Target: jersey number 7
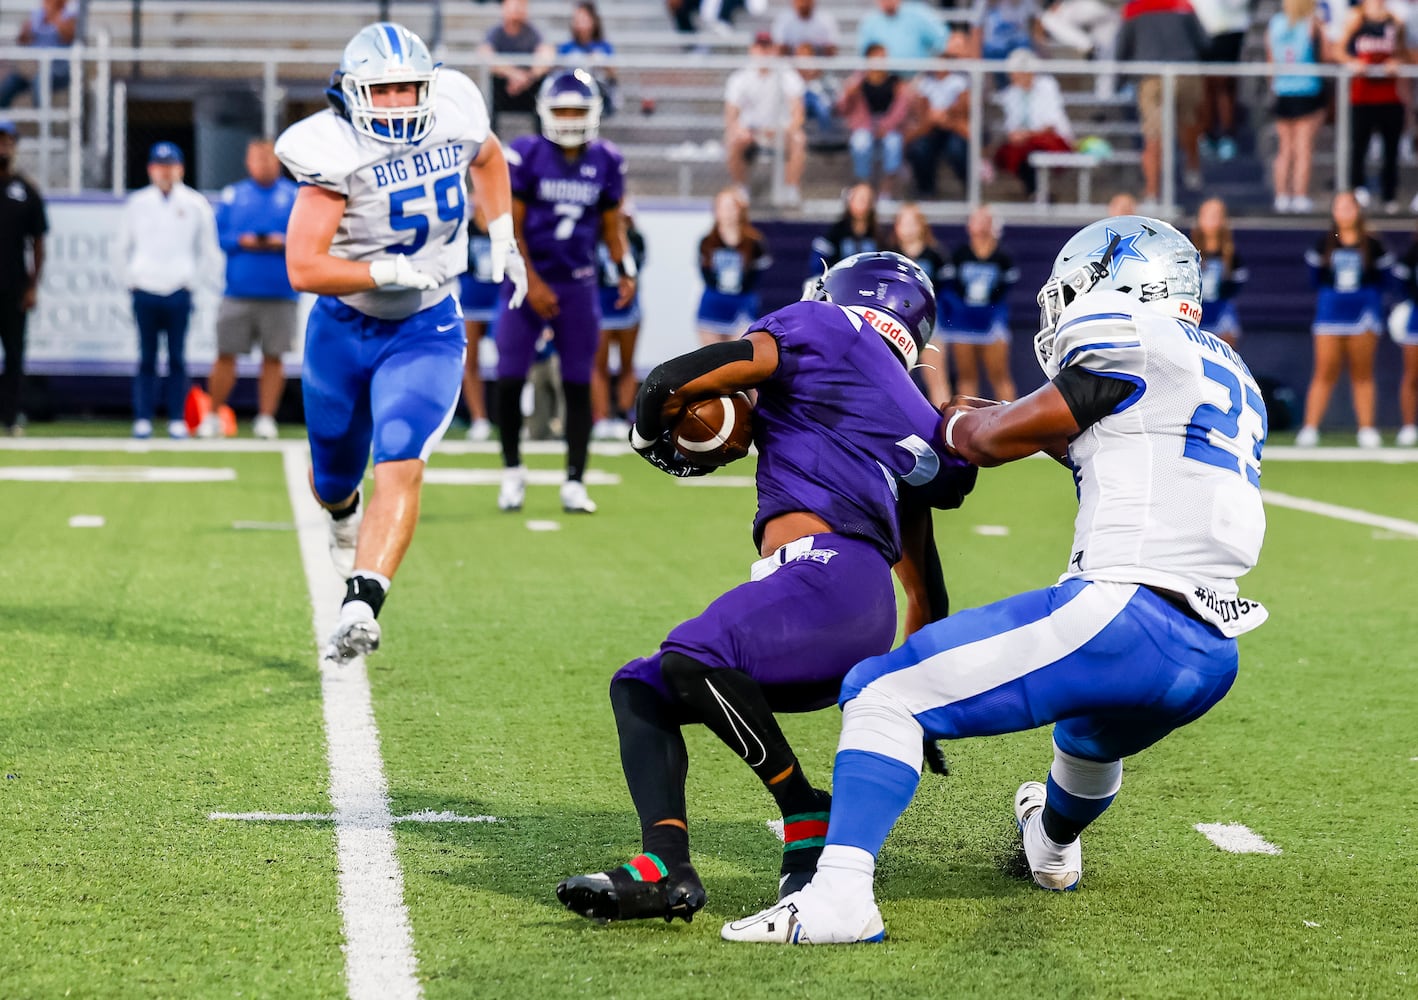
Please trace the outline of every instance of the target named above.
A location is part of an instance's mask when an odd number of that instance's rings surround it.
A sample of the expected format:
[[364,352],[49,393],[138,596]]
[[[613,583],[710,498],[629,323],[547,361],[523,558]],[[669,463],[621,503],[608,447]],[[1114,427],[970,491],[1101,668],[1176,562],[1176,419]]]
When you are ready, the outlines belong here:
[[[1226,411],[1211,403],[1203,403],[1196,408],[1186,429],[1185,457],[1238,474],[1243,471],[1250,483],[1258,488],[1260,483],[1260,465],[1262,448],[1268,433],[1268,419],[1259,390],[1249,380],[1243,385],[1240,376],[1230,368],[1213,360],[1202,358],[1202,372],[1205,378],[1222,386],[1228,391],[1230,404]],[[1244,420],[1252,442],[1251,454],[1244,457],[1244,449],[1239,440]],[[1223,447],[1214,442],[1212,431],[1221,436],[1229,447]]]

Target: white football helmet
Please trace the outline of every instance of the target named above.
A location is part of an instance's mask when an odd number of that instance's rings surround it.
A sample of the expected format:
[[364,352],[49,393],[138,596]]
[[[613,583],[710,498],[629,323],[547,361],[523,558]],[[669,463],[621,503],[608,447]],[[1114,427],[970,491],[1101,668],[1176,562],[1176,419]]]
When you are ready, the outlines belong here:
[[[597,137],[603,105],[599,87],[594,78],[584,69],[571,69],[551,73],[540,87],[536,101],[536,108],[543,135],[553,142],[565,148],[576,148],[585,145]],[[579,109],[580,115],[557,115],[557,110]]]
[[1063,310],[1078,297],[1101,288],[1125,293],[1156,311],[1196,324],[1201,318],[1201,288],[1200,255],[1190,240],[1166,221],[1136,215],[1103,219],[1082,229],[1066,242],[1055,261],[1052,273],[1039,292],[1040,328],[1034,342],[1036,356],[1049,379],[1059,374],[1053,356],[1056,325]]
[[[438,68],[423,41],[402,25],[381,21],[361,29],[346,46],[339,69],[332,79],[329,94],[336,109],[346,116],[359,132],[381,141],[395,144],[416,143],[425,137],[434,126],[434,100]],[[418,84],[418,98],[414,105],[406,107],[375,107],[371,89],[377,85],[408,82]]]

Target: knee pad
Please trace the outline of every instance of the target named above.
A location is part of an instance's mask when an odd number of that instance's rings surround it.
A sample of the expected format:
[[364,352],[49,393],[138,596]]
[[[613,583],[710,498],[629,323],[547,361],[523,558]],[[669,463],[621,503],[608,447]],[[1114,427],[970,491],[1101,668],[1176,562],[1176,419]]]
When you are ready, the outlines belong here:
[[1093,799],[1110,799],[1120,791],[1123,769],[1121,760],[1102,762],[1090,760],[1072,755],[1061,749],[1055,744],[1055,757],[1049,773],[1056,784],[1067,793],[1078,798]]
[[854,750],[881,755],[904,763],[920,774],[922,765],[924,731],[922,726],[902,704],[868,687],[843,706],[843,722],[838,751]]

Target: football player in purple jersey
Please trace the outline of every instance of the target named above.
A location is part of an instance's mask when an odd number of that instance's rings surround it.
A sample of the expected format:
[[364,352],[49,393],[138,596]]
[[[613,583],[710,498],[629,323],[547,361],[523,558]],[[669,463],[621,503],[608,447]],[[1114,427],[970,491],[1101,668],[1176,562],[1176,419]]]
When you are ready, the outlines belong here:
[[551,327],[560,361],[565,403],[567,478],[561,489],[562,508],[568,512],[592,513],[596,508],[583,483],[592,424],[590,385],[600,326],[597,242],[603,239],[620,270],[618,307],[626,306],[634,296],[637,268],[627,243],[621,209],[625,185],[625,161],[613,144],[597,138],[602,102],[595,80],[583,69],[555,72],[542,86],[536,99],[542,134],[518,137],[507,148],[514,200],[513,215],[517,240],[529,267],[527,300],[514,309],[505,285],[496,332],[499,428],[505,467],[498,502],[500,510],[519,511],[524,503],[526,474],[520,458],[521,395],[537,342],[545,328]]
[[716,599],[700,616],[674,627],[656,652],[621,667],[609,685],[623,768],[641,826],[642,852],[619,867],[563,880],[557,896],[571,911],[596,920],[690,917],[705,904],[705,890],[690,860],[685,787],[688,759],[681,726],[700,722],[743,758],[773,797],[785,823],[780,890],[792,893],[811,878],[825,837],[831,795],[812,785],[774,717],[777,712],[809,712],[832,705],[856,657],[889,650],[898,631],[892,567],[907,593],[907,632],[945,615],[947,598],[930,529],[929,508],[957,508],[974,485],[976,469],[938,446],[941,417],[911,381],[909,370],[930,335],[937,309],[931,282],[917,264],[895,253],[858,254],[833,267],[812,289],[813,298],[763,316],[739,340],[717,343],[664,363],[650,373],[637,399],[631,443],[651,464],[676,477],[703,474],[678,454],[669,430],[688,404],[698,400],[756,388],[753,430],[759,456],[753,537],[760,556],[745,582]]

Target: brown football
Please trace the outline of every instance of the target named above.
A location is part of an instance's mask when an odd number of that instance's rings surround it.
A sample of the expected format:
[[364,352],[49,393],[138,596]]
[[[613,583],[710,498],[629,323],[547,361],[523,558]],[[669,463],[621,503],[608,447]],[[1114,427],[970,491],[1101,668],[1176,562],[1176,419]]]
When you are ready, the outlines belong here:
[[703,468],[717,468],[745,456],[752,442],[752,407],[747,396],[740,392],[732,395],[698,401],[688,406],[674,429],[674,440],[677,448],[690,464]]

